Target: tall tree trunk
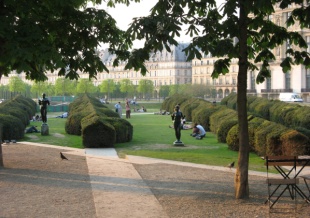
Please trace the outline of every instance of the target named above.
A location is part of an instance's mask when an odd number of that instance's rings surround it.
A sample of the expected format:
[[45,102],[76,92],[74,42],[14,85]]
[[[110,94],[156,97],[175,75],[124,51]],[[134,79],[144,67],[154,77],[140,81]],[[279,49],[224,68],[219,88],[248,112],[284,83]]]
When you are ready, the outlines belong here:
[[[0,142],[0,167],[3,167],[4,166],[3,161],[3,156],[2,149],[2,145]],[[0,140],[2,140],[1,138]]]
[[237,106],[239,129],[239,154],[237,168],[235,176],[235,198],[240,199],[249,198],[248,170],[249,160],[249,137],[248,132],[247,109],[247,52],[247,15],[246,10],[244,3],[247,0],[240,0],[240,7],[239,30],[240,36],[239,41],[240,45],[239,62],[238,82],[237,89]]

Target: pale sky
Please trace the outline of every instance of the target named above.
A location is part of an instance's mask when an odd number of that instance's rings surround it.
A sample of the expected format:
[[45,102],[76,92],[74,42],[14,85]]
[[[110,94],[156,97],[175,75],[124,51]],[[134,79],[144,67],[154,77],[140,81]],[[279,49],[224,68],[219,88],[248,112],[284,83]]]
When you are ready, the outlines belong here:
[[[117,4],[115,8],[108,8],[103,5],[102,7],[107,10],[110,15],[117,21],[117,25],[120,29],[125,30],[129,27],[129,25],[134,17],[138,17],[145,16],[149,15],[150,13],[151,8],[156,4],[157,0],[142,0],[138,3],[131,2],[129,7],[128,7],[124,4]],[[185,33],[180,35],[182,36],[176,40],[182,42],[190,42],[191,39],[190,36],[186,36]],[[133,47],[141,47],[143,43],[144,42],[135,42]],[[224,3],[224,0],[217,0],[218,7],[223,1]]]

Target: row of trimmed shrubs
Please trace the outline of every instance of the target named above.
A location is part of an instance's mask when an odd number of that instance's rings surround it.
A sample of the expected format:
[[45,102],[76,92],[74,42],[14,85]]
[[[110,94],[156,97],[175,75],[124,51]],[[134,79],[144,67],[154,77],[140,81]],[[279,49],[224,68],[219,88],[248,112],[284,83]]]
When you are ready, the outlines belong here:
[[[288,103],[277,100],[269,100],[265,98],[252,96],[247,96],[248,111],[256,116],[263,118],[270,121],[285,125],[285,126],[296,130],[304,134],[310,138],[310,107],[306,106],[303,106],[299,104],[292,103]],[[237,101],[237,95],[232,93],[226,97],[221,101],[221,104],[226,105],[230,108],[236,109]]]
[[[207,130],[216,133],[219,142],[227,143],[229,148],[236,151],[239,149],[239,142],[238,123],[237,112],[223,105],[216,106],[211,103],[204,100],[186,96],[175,95],[163,101],[162,109],[168,110],[172,112],[175,105],[180,104],[182,113],[187,116],[187,120],[201,124]],[[249,143],[251,150],[259,155],[303,155],[310,154],[309,150],[310,146],[309,138],[303,134],[293,129],[288,128],[283,125],[263,119],[264,118],[257,117],[253,114],[249,113],[248,119],[249,123]]]
[[36,104],[32,99],[19,95],[12,99],[5,101],[0,104],[0,134],[1,140],[16,140],[24,138],[24,132],[27,125],[29,125],[31,119],[36,112]]
[[114,143],[119,143],[128,142],[132,140],[133,132],[133,127],[127,120],[119,118],[118,114],[105,106],[97,99],[86,94],[74,100],[69,106],[69,116],[67,120],[65,125],[65,129],[68,134],[78,135],[82,135],[82,140],[84,147],[93,148],[105,148],[114,147]]

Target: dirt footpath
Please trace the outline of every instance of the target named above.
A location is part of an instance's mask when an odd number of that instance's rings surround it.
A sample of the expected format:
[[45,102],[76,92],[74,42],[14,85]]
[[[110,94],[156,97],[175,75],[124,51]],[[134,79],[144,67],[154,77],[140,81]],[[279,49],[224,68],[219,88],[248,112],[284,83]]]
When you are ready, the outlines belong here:
[[[105,179],[105,189],[102,193],[111,191],[108,187],[113,188],[117,194],[113,196],[113,200],[100,196],[110,204],[104,204],[104,211],[113,208],[121,207],[124,213],[118,216],[115,210],[112,216],[96,215],[96,207],[98,202],[94,202],[94,191],[91,182],[86,157],[82,155],[72,155],[65,153],[70,161],[60,160],[59,151],[67,152],[65,148],[56,149],[22,144],[16,144],[3,147],[3,152],[5,168],[0,168],[0,217],[88,217],[112,217],[119,218],[128,217],[123,214],[137,214],[132,218],[141,217],[163,217],[162,213],[171,218],[186,218],[191,217],[195,218],[216,217],[257,217],[261,218],[268,217],[268,206],[264,204],[267,194],[267,187],[264,176],[249,175],[250,193],[250,200],[235,200],[233,182],[234,176],[234,170],[215,170],[189,166],[179,165],[174,162],[165,161],[159,162],[132,162],[123,159],[106,161],[102,159],[102,163],[109,167],[111,173],[116,172],[113,177],[100,176],[100,179]],[[132,213],[133,207],[130,192],[135,192],[143,198],[142,194],[154,194],[159,204],[158,213],[142,209]],[[281,213],[271,215],[270,217],[310,217],[310,206],[298,199],[298,214],[291,210],[286,213],[291,201],[282,205]],[[142,179],[138,186],[134,183],[136,179],[131,179],[117,175],[117,167],[122,163],[131,164]],[[148,201],[144,202],[146,209]],[[146,192],[147,188],[151,192]]]

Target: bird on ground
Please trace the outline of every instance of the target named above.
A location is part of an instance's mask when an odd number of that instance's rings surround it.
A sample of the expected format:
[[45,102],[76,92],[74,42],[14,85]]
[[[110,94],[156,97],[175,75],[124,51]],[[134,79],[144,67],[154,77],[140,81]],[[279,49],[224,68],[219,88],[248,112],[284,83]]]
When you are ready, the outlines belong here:
[[234,163],[236,162],[234,162],[230,163],[227,167],[231,168],[230,169],[234,167]]
[[66,157],[61,153],[63,152],[60,152],[60,156],[62,160],[65,160],[63,159],[68,160],[67,157]]

